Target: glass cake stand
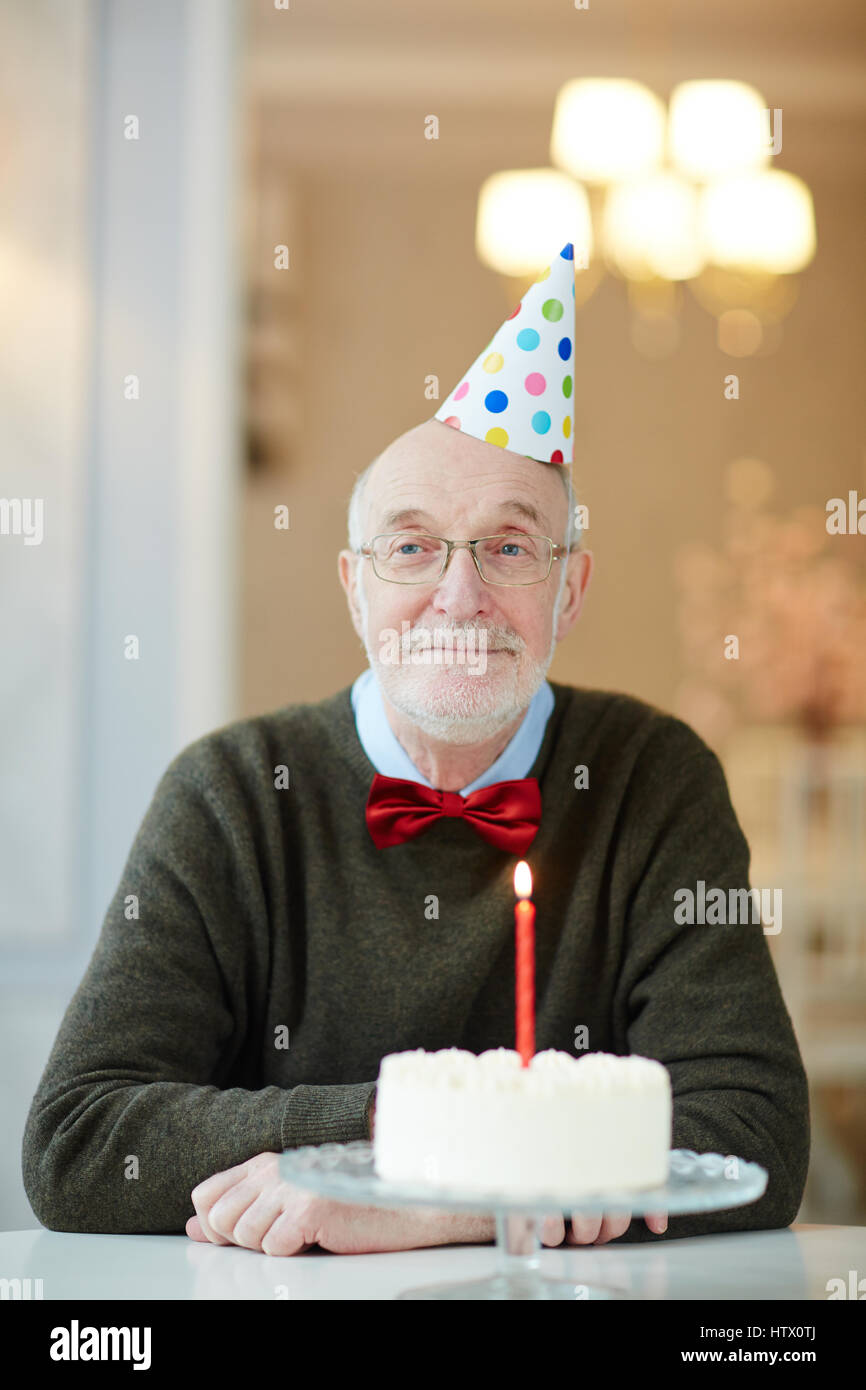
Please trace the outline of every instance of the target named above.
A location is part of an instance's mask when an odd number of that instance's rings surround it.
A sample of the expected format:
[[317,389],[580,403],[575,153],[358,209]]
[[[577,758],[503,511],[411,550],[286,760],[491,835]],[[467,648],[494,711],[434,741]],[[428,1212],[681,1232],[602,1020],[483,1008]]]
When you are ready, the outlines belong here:
[[613,1189],[591,1195],[581,1194],[569,1202],[545,1192],[521,1196],[495,1191],[471,1191],[426,1183],[406,1184],[383,1181],[374,1171],[372,1142],[361,1140],[343,1144],[331,1143],[283,1151],[278,1162],[282,1180],[345,1203],[381,1207],[417,1206],[495,1214],[499,1268],[488,1278],[409,1289],[396,1296],[401,1299],[536,1300],[630,1299],[629,1292],[543,1276],[540,1271],[541,1229],[544,1216],[560,1213],[568,1220],[573,1210],[585,1214],[628,1212],[635,1216],[658,1212],[678,1215],[721,1210],[746,1205],[758,1199],[766,1190],[768,1173],[761,1165],[717,1153],[699,1154],[687,1149],[671,1149],[668,1182],[656,1188],[636,1190]]

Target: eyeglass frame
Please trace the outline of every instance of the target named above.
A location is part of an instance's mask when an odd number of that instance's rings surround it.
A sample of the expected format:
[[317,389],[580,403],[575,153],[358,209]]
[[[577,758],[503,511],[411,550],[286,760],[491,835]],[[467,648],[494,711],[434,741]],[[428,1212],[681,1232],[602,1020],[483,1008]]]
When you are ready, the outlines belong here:
[[[415,532],[408,529],[389,533],[378,533],[368,542],[361,545],[355,553],[371,560],[374,573],[381,581],[404,585],[435,584],[444,575],[454,551],[461,548],[469,549],[479,576],[483,582],[494,587],[527,587],[546,581],[550,576],[554,560],[559,560],[571,553],[575,547],[557,544],[548,536],[525,533],[528,538],[548,541],[549,548],[549,559],[548,570],[544,576],[536,580],[508,582],[490,580],[485,577],[479,563],[475,548],[481,541],[512,536],[517,538],[524,533],[498,533],[460,542],[423,532]],[[447,547],[441,569],[436,576],[422,580],[401,580],[385,578],[377,571],[372,546],[377,539],[400,535],[422,535],[427,539],[442,541]]]

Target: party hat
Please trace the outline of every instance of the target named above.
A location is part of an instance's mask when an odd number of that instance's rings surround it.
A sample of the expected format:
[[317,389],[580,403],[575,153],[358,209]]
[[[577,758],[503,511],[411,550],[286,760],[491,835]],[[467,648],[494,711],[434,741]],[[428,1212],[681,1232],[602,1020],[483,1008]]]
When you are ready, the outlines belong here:
[[540,276],[459,381],[433,418],[482,440],[544,462],[571,465],[573,458],[574,245],[569,242]]

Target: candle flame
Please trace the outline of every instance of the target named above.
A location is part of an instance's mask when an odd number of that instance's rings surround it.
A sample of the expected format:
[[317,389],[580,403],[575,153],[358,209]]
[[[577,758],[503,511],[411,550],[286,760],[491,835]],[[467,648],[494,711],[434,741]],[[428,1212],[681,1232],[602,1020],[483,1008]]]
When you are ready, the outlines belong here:
[[528,864],[524,861],[520,861],[515,868],[514,877],[514,888],[515,894],[518,898],[525,899],[530,897],[532,892],[532,875]]

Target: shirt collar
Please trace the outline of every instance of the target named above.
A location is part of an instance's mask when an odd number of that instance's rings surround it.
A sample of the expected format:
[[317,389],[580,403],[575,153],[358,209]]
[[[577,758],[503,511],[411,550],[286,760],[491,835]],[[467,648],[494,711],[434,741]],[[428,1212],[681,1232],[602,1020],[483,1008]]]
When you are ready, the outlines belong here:
[[[391,728],[386,715],[381,689],[372,669],[368,667],[352,685],[351,696],[358,736],[367,757],[381,775],[414,781],[430,787],[431,783],[419,772]],[[544,681],[533,698],[519,727],[495,762],[475,780],[460,790],[463,795],[497,782],[523,778],[527,776],[536,759],[541,746],[547,721],[554,706],[553,692],[548,682]]]

